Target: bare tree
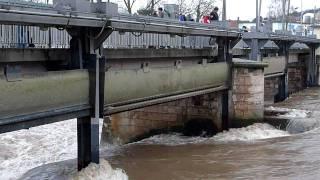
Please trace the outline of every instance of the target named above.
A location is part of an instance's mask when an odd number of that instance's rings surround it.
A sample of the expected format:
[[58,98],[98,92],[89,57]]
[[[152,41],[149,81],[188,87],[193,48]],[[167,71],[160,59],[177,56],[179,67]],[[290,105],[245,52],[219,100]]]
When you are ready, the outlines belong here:
[[133,6],[136,1],[137,0],[123,0],[124,4],[126,9],[129,14],[132,14],[132,10]]
[[271,4],[269,7],[269,14],[268,12],[269,18],[271,18],[277,20],[281,20],[283,25],[283,30],[286,30],[288,26],[289,21],[290,17],[289,19],[291,13],[295,12],[295,10],[291,5],[290,0],[271,0]]
[[269,18],[275,19],[276,20],[280,20],[282,16],[283,12],[282,7],[282,0],[271,0],[270,7],[269,5],[269,10],[268,14]]
[[141,15],[150,16],[154,13],[156,5],[160,4],[163,1],[161,0],[148,0],[146,5],[145,7],[138,10],[138,14]]
[[162,0],[149,0],[147,4],[146,9],[155,10],[155,6],[159,4]]
[[189,0],[177,0],[177,4],[179,7],[179,13],[187,15],[188,14],[193,14],[193,10],[191,4]]
[[194,13],[196,16],[196,21],[199,22],[200,18],[205,15],[207,15],[214,9],[215,5],[214,6],[215,0],[194,0],[191,7],[192,7],[196,8],[194,9]]

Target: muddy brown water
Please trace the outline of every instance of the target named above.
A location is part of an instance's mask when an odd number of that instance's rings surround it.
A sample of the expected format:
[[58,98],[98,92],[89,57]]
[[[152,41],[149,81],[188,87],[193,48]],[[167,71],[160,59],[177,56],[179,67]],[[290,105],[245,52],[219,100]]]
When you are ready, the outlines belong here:
[[[293,110],[291,115],[294,122],[291,128],[297,128],[300,130],[295,133],[290,133],[277,129],[266,124],[258,124],[245,128],[231,130],[210,138],[192,137],[185,137],[176,134],[162,135],[157,136],[135,143],[115,148],[112,151],[107,148],[101,151],[101,155],[110,162],[113,168],[120,168],[124,170],[128,176],[130,180],[202,180],[227,179],[320,179],[320,112],[320,88],[310,88],[300,93],[293,95],[285,102],[275,105],[275,108],[294,108],[307,110],[306,112]],[[48,167],[41,166],[35,170],[31,179],[39,179],[39,177],[50,177],[47,179],[65,179],[59,174],[68,174],[68,172],[61,173],[61,170],[48,172]],[[59,166],[67,166],[66,162],[59,162]],[[71,166],[76,169],[75,158]],[[46,174],[46,176],[40,176],[40,174]]]

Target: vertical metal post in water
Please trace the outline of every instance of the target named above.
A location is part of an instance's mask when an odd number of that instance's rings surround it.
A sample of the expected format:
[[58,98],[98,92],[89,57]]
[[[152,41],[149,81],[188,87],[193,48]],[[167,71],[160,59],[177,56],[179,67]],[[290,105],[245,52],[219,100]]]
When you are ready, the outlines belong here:
[[279,88],[278,93],[275,97],[275,102],[279,102],[283,101],[289,96],[288,87],[288,71],[289,53],[289,47],[292,45],[288,42],[284,42],[282,45],[281,55],[285,56],[286,66],[285,65],[284,75],[282,76],[280,76],[279,83]]
[[[227,38],[224,42],[224,52],[223,50],[224,56],[224,61],[228,64],[229,68],[229,74],[228,86],[229,86],[228,90],[223,91],[221,95],[222,95],[222,106],[221,110],[222,112],[221,116],[222,120],[222,128],[223,130],[227,130],[230,128],[231,124],[230,118],[229,115],[229,89],[231,89],[232,85],[232,63],[233,56],[231,51],[230,42]],[[220,51],[219,53],[221,53]]]
[[85,68],[87,68],[89,73],[89,103],[91,107],[90,116],[81,118],[78,118],[77,126],[78,134],[78,170],[83,169],[91,163],[99,163],[99,119],[103,118],[104,102],[105,63],[105,58],[98,58],[93,49],[94,45],[93,41],[90,39],[86,39],[85,42],[90,47],[85,50],[86,64]]
[[78,169],[80,170],[84,168],[92,162],[95,163],[99,163],[99,118],[103,118],[104,96],[104,87],[105,65],[105,59],[101,58],[97,59],[95,54],[91,54],[88,61],[89,79],[89,99],[91,107],[91,115],[87,117],[79,118],[78,119],[77,127],[78,131]]
[[82,169],[92,162],[99,163],[99,118],[97,118],[97,110],[99,113],[99,106],[96,105],[99,103],[99,98],[96,97],[99,96],[99,81],[99,71],[96,70],[99,68],[99,64],[95,54],[89,55],[87,63],[88,63],[89,79],[89,99],[91,108],[90,115],[82,118],[78,118],[77,126],[78,134],[78,170]]

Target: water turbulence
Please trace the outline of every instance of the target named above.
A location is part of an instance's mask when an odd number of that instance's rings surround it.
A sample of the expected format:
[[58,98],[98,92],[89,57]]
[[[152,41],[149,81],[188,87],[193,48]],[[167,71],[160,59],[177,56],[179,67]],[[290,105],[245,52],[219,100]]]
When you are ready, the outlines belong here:
[[286,112],[287,113],[282,113],[277,115],[277,117],[286,119],[288,120],[285,129],[287,131],[291,134],[297,134],[306,132],[311,131],[320,127],[320,121],[319,116],[320,118],[320,112],[316,111],[311,111],[295,109],[282,108],[278,108],[270,107],[269,109],[276,111],[282,112]]
[[[100,165],[91,164],[88,168],[78,173],[77,172],[77,163],[76,159],[77,155],[77,133],[76,135],[77,124],[75,119],[56,123],[32,128],[28,130],[23,130],[2,134],[0,136],[0,180],[14,180],[19,178],[24,180],[43,179],[55,180],[64,179],[101,179],[112,180],[116,179],[123,180],[127,179],[127,175],[120,169],[113,169],[106,160],[102,160]],[[110,146],[108,149],[113,150]]]
[[88,167],[79,172],[74,173],[69,179],[72,180],[128,180],[128,177],[123,170],[119,169],[113,169],[109,163],[109,162],[103,159],[101,159],[99,164],[100,165],[91,163]]
[[286,131],[281,130],[274,127],[268,124],[264,123],[257,123],[250,126],[242,128],[232,129],[218,133],[211,137],[191,136],[187,136],[182,133],[178,133],[164,134],[156,135],[133,144],[149,144],[166,145],[170,146],[190,144],[209,144],[235,142],[241,142],[250,141],[250,142],[258,140],[274,138],[281,137],[290,136],[290,134]]
[[[285,177],[320,177],[315,169],[319,167],[320,157],[316,156],[320,146],[318,133],[303,133],[307,131],[319,129],[320,125],[318,118],[320,113],[293,109],[285,109],[273,108],[273,110],[286,111],[277,115],[279,118],[290,119],[286,129],[280,129],[265,123],[257,123],[247,127],[230,130],[218,133],[212,121],[204,119],[192,120],[185,124],[183,130],[179,133],[160,134],[142,140],[138,142],[122,146],[115,146],[109,145],[100,149],[102,157],[100,165],[92,164],[82,171],[77,172],[76,147],[76,121],[72,120],[0,135],[1,144],[0,155],[0,179],[8,180],[21,179],[27,180],[38,179],[60,180],[69,179],[102,179],[111,180],[144,179],[152,176],[154,180],[171,179],[226,179],[238,177],[246,179],[265,178],[270,176],[281,178]],[[306,173],[302,176],[297,173],[301,168]],[[296,133],[302,133],[300,137],[291,135]],[[260,174],[255,178],[253,174]]]
[[257,123],[247,127],[234,129],[230,129],[229,131],[225,131],[221,133],[219,133],[215,136],[210,139],[212,140],[221,142],[240,141],[251,141],[265,139],[280,137],[289,136],[289,133],[285,131],[281,130],[278,129],[268,124],[264,123]]

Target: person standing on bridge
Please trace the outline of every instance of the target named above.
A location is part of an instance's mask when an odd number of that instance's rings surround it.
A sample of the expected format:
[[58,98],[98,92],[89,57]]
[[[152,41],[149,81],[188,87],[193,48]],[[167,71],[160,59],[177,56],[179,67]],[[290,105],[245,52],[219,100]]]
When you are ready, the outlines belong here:
[[164,14],[163,9],[164,8],[160,7],[158,9],[158,17],[163,18],[164,18]]
[[210,22],[217,21],[219,20],[219,17],[218,12],[219,8],[217,7],[213,8],[215,9],[210,13]]

